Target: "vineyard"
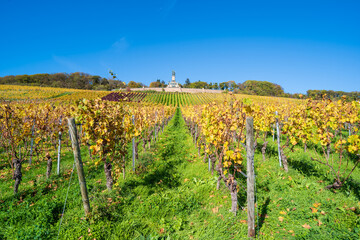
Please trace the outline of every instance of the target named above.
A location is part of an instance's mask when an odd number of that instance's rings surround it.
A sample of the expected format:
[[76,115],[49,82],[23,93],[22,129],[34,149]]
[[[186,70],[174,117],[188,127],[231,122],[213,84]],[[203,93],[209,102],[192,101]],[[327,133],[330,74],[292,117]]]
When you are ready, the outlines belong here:
[[165,105],[166,106],[182,106],[199,105],[214,102],[219,102],[228,101],[233,98],[238,99],[252,98],[254,102],[273,102],[278,104],[283,103],[288,103],[299,102],[299,100],[293,99],[280,98],[261,96],[257,96],[255,97],[250,95],[236,94],[232,96],[224,93],[185,93],[177,92],[173,93],[163,92],[144,92],[140,91],[136,92],[116,91],[110,93],[107,91],[101,91],[83,90],[58,88],[21,86],[10,85],[0,85],[0,98],[10,101],[35,101],[58,102],[72,102],[80,100],[84,98],[91,99],[102,98],[103,100],[116,101],[141,102]]
[[[335,102],[325,99],[318,101],[226,94],[196,93],[108,92],[48,88],[0,86],[1,99],[0,106],[0,224],[0,239],[246,239],[252,221],[256,239],[359,239],[360,223],[360,173],[358,166],[360,159],[360,104],[342,99]],[[250,171],[254,171],[254,219],[248,218],[249,187]]]
[[87,90],[69,89],[61,88],[39,87],[22,86],[12,85],[0,85],[0,98],[7,100],[15,101],[24,100],[48,100],[46,101],[53,100],[78,100],[84,98],[92,99],[97,98],[104,96],[109,93],[105,91],[93,91]]
[[[253,96],[240,94],[232,95],[227,94],[223,93],[181,93],[177,92],[173,93],[167,93],[151,93],[146,96],[143,101],[147,102],[160,104],[168,106],[181,106],[200,105],[212,102],[219,102],[228,101],[232,99],[244,99],[249,97],[253,98]],[[298,100],[292,99],[277,98],[258,96],[254,98],[254,101],[259,102],[275,102],[279,103],[284,102],[298,102]]]

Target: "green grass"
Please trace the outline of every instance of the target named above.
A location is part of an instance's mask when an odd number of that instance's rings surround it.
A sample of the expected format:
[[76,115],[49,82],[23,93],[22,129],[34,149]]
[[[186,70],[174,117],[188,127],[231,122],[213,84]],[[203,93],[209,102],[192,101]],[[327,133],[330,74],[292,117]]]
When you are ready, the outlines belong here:
[[[269,143],[267,151],[267,160],[263,162],[259,147],[255,159],[255,167],[257,176],[257,191],[260,219],[259,224],[260,230],[259,234],[265,239],[269,236],[273,236],[277,239],[359,239],[359,212],[359,185],[350,190],[348,184],[341,190],[333,191],[323,189],[327,185],[334,182],[328,175],[326,167],[318,165],[310,159],[309,152],[305,153],[299,148],[293,152],[288,154],[289,168],[289,172],[285,173],[279,166],[276,144],[272,140],[272,138],[268,138]],[[357,170],[354,174],[353,178],[359,179],[359,171]]]
[[[239,211],[236,217],[229,211],[231,206],[230,195],[223,183],[219,191],[216,190],[216,175],[212,176],[207,170],[207,163],[203,163],[199,157],[178,109],[174,117],[151,149],[146,151],[141,149],[135,174],[131,170],[131,154],[128,154],[127,176],[125,180],[120,175],[114,188],[110,193],[106,190],[103,166],[95,167],[89,160],[86,148],[82,149],[82,154],[89,193],[91,209],[91,216],[88,220],[84,218],[78,181],[75,170],[71,184],[65,213],[59,239],[146,239],[247,239],[246,208],[246,179],[239,177]],[[333,182],[325,167],[317,165],[299,148],[289,154],[289,170],[287,174],[279,167],[275,142],[270,138],[265,162],[258,147],[255,157],[255,166],[257,190],[257,200],[256,211],[258,215],[256,228],[258,239],[359,239],[360,190],[359,185],[360,173],[357,168],[351,179],[342,189],[335,191],[327,190],[323,187]],[[63,206],[73,163],[73,157],[69,149],[64,149],[61,176],[55,176],[55,166],[50,180],[45,180],[46,162],[38,162],[29,168],[25,163],[23,167],[23,179],[17,196],[12,195],[13,180],[5,165],[1,166],[0,205],[0,239],[56,239]]]

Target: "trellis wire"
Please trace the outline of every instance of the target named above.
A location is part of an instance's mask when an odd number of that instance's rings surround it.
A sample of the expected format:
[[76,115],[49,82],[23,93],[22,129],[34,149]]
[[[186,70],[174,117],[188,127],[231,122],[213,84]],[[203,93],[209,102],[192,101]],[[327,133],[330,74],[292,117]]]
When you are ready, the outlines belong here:
[[71,182],[74,170],[75,164],[75,163],[74,161],[72,170],[71,175],[69,181],[69,183],[67,191],[65,200],[63,209],[62,214],[60,221],[58,233],[57,239],[59,238],[61,226],[63,219],[64,214],[66,206],[68,195],[71,184]]

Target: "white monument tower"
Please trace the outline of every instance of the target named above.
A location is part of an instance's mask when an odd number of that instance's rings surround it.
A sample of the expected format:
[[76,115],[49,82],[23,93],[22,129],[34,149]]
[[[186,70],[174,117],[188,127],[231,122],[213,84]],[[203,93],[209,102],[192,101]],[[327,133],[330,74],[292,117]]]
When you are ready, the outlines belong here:
[[168,88],[177,88],[181,87],[179,85],[175,80],[175,71],[172,71],[172,76],[171,83],[170,81],[167,87]]

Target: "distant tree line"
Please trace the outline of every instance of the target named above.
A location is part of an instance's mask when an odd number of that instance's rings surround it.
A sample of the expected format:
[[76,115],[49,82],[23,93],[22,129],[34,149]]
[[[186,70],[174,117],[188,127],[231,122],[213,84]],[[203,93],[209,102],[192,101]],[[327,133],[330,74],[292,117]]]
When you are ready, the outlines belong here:
[[164,79],[162,82],[160,79],[156,79],[158,80],[154,82],[151,82],[149,87],[152,88],[163,88],[167,86],[167,84],[166,86]]
[[[46,73],[42,74],[26,75],[12,75],[0,77],[0,84],[37,86],[83,89],[96,90],[106,90],[130,88],[142,88],[147,86],[139,82],[131,81],[127,84],[122,81],[117,79],[116,75],[110,71],[112,78],[107,79],[102,77],[81,72],[69,73],[58,73],[50,74]],[[347,100],[351,101],[360,99],[360,92],[355,91],[349,92],[326,90],[308,90],[306,94],[294,93],[296,94],[285,93],[283,88],[277,84],[265,81],[248,80],[242,83],[235,83],[235,81],[229,81],[218,83],[209,83],[199,80],[191,83],[189,78],[187,78],[184,84],[178,84],[184,88],[211,89],[227,91],[231,91],[235,93],[239,93],[253,95],[301,98],[321,99],[324,97],[336,100],[341,98],[343,96],[347,96]],[[150,88],[164,88],[168,85],[163,80],[158,79],[155,81],[150,83]]]
[[298,98],[311,98],[316,100],[320,100],[324,97],[335,100],[339,100],[342,96],[346,96],[348,101],[359,100],[360,98],[360,92],[355,91],[351,92],[338,91],[328,90],[308,90],[306,94],[296,93],[292,94],[283,92],[285,91],[280,85],[273,83],[265,81],[248,80],[242,83],[235,83],[234,81],[230,81],[218,83],[210,83],[199,81],[191,83],[188,77],[182,87],[187,88],[195,88],[214,89],[228,91],[232,91],[235,93],[239,93],[252,95],[271,96],[283,97]]
[[209,89],[233,91],[236,93],[240,93],[253,95],[274,96],[284,96],[285,94],[283,88],[279,85],[265,81],[248,80],[243,83],[235,83],[235,81],[230,81],[218,83],[209,83],[201,81],[200,80],[195,82],[191,83],[189,79],[186,79],[185,84],[181,86],[185,88],[200,88]]
[[48,87],[71,88],[77,89],[110,90],[112,89],[126,87],[126,84],[120,81],[103,78],[99,76],[80,72],[76,72],[71,74],[65,73],[58,73],[50,74],[46,73],[42,74],[26,75],[12,75],[0,77],[0,84],[18,85],[37,86]]
[[143,84],[142,83],[133,81],[129,81],[129,82],[126,86],[126,87],[131,88],[142,88],[147,86]]
[[327,90],[308,90],[307,93],[307,97],[318,100],[323,98],[324,97],[336,100],[340,99],[342,96],[346,96],[349,101],[359,100],[360,98],[360,92],[356,91],[350,92],[339,91]]

